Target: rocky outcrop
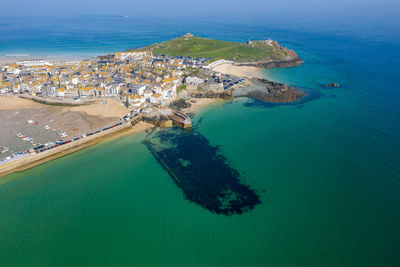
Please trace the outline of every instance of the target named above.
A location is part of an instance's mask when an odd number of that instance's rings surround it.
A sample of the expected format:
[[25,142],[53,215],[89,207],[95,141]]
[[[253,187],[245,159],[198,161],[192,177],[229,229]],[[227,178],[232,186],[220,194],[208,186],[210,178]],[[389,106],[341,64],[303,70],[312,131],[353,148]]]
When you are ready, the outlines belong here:
[[335,88],[340,87],[340,84],[336,83],[331,83],[326,85],[323,87],[330,88]]
[[235,89],[232,94],[235,97],[249,97],[258,99],[264,101],[274,103],[287,103],[294,102],[299,100],[307,94],[293,87],[288,86],[284,84],[270,81],[266,79],[259,79],[255,78],[253,79],[249,79],[246,84]]
[[271,40],[264,41],[258,41],[250,42],[250,45],[253,45],[257,43],[264,43],[274,49],[275,53],[281,55],[274,58],[264,60],[260,60],[252,62],[235,62],[235,65],[240,66],[251,66],[263,68],[287,67],[298,66],[303,62],[294,51],[280,45],[277,41]]
[[276,60],[260,61],[245,63],[236,63],[237,66],[251,66],[263,68],[280,68],[289,67],[298,66],[304,62],[299,58],[293,58],[295,59],[280,60]]
[[288,103],[297,101],[301,99],[301,98],[306,95],[302,92],[296,89],[285,90],[287,91],[277,90],[273,90],[269,92],[261,91],[257,91],[249,92],[247,96],[253,98],[268,102],[275,103]]
[[233,98],[231,92],[227,91],[222,92],[208,91],[198,91],[190,95],[194,98],[219,98],[227,100],[232,100]]
[[183,99],[180,99],[176,100],[172,102],[171,101],[170,107],[177,110],[181,110],[185,108],[189,108],[191,107],[191,103],[187,101],[186,101]]

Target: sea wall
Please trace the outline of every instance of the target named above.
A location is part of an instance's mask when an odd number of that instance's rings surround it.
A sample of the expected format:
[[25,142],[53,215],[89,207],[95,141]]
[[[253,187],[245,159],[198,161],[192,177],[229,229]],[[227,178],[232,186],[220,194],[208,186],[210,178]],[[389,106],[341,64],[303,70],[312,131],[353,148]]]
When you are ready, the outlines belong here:
[[70,153],[90,145],[96,144],[99,139],[112,134],[132,127],[131,121],[123,124],[95,134],[86,137],[43,152],[32,155],[27,156],[0,166],[0,177],[11,173],[17,171],[21,171],[37,165],[46,161],[47,158],[53,157],[62,156]]
[[67,100],[65,99],[61,100],[45,98],[41,98],[33,96],[25,95],[20,95],[19,97],[37,102],[41,104],[51,105],[62,106],[78,106],[91,104],[96,102],[93,100],[81,101]]
[[292,58],[294,59],[280,60],[273,60],[263,61],[249,62],[235,63],[236,66],[252,66],[262,68],[281,68],[297,66],[301,65],[304,62],[299,58]]
[[226,64],[228,63],[230,64],[235,62],[229,60],[221,59],[222,60],[218,60],[213,62],[206,66],[206,68],[211,69],[217,66],[222,64]]

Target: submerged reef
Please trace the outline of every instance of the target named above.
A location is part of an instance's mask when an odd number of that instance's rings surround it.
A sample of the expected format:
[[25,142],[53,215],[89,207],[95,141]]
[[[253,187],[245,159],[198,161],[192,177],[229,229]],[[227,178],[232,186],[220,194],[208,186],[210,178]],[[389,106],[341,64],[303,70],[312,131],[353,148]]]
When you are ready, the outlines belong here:
[[163,167],[167,170],[178,186],[182,188],[184,194],[187,199],[198,204],[212,212],[225,215],[240,214],[246,211],[252,210],[257,204],[261,203],[257,194],[248,185],[244,184],[238,171],[231,166],[226,159],[220,152],[218,147],[210,145],[209,141],[202,135],[194,130],[190,132],[185,132],[180,129],[174,128],[162,129],[154,133],[152,137],[144,140],[145,143]]

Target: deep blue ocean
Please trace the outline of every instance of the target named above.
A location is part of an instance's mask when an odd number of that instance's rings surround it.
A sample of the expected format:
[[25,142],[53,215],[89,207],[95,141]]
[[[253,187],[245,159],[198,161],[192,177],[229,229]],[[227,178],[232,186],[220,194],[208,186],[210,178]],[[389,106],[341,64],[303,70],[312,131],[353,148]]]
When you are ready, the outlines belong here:
[[[138,134],[100,144],[23,172],[0,178],[0,266],[7,266],[232,266],[400,266],[400,226],[400,24],[392,20],[300,18],[291,18],[223,21],[154,19],[111,16],[77,16],[73,17],[12,18],[0,17],[0,58],[12,54],[28,54],[33,57],[89,57],[146,45],[171,39],[190,32],[197,36],[241,42],[271,38],[297,52],[304,62],[300,67],[262,70],[266,78],[309,90],[317,97],[309,101],[290,105],[271,105],[245,98],[209,106],[194,118],[194,130],[206,138],[211,146],[218,147],[219,151],[259,196],[261,202],[250,211],[239,215],[224,216],[213,213],[187,200],[171,178],[142,143],[144,134]],[[341,84],[340,88],[326,88],[322,85],[333,82]]]

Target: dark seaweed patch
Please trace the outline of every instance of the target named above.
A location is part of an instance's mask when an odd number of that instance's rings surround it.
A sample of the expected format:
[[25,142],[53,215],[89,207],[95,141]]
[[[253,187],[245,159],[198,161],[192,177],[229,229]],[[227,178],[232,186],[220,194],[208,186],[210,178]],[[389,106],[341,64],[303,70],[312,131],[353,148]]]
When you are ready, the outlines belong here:
[[322,93],[319,91],[314,89],[304,88],[296,88],[306,93],[306,96],[302,97],[300,100],[292,102],[284,103],[273,103],[261,100],[254,98],[249,98],[249,101],[243,103],[244,106],[249,107],[261,107],[270,108],[278,106],[302,105],[310,101],[318,99],[322,97]]
[[249,186],[242,183],[239,172],[228,164],[227,159],[219,152],[219,148],[215,146],[211,146],[209,142],[205,137],[198,133],[192,132],[186,133],[179,129],[174,128],[170,129],[163,129],[155,133],[150,139],[144,141],[149,148],[163,166],[170,174],[178,186],[182,188],[186,198],[198,204],[212,212],[228,215],[233,214],[240,214],[246,211],[253,209],[255,205],[260,203],[259,197]]

